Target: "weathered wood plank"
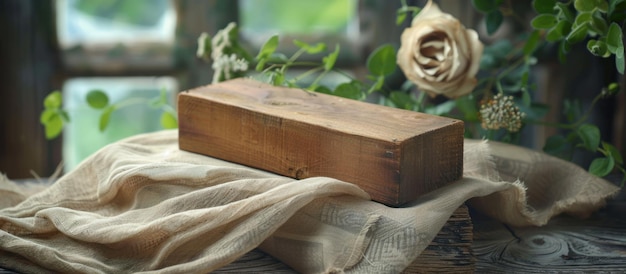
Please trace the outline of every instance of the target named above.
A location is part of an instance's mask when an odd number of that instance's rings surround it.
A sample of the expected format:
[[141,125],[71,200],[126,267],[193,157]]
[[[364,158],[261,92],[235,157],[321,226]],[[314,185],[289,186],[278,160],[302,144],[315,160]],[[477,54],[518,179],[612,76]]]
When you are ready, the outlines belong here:
[[466,206],[464,204],[456,210],[431,243],[409,267],[407,267],[404,273],[474,273],[475,267],[475,258],[472,251],[473,237],[473,224]]
[[462,175],[463,141],[463,121],[398,109],[307,91],[273,86],[247,79],[237,79],[180,93],[178,101],[179,127],[179,144],[181,149],[207,155],[296,178],[319,176],[331,177],[357,184],[372,196],[373,200],[389,205],[397,206],[413,200],[421,195],[457,179]]
[[590,219],[582,220],[567,216],[557,217],[544,227],[508,228],[495,221],[483,220],[476,221],[473,250],[477,260],[476,266],[477,272],[484,273],[580,273],[626,273],[626,221],[614,213],[608,215],[599,214]]
[[254,249],[243,256],[234,262],[219,269],[211,273],[283,273],[285,274],[298,273],[290,267],[271,256],[258,249]]

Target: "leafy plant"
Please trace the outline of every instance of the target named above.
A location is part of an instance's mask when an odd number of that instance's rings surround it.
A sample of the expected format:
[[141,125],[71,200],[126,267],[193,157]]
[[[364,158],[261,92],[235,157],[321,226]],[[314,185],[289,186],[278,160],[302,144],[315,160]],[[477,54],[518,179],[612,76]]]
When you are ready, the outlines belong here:
[[[131,98],[115,103],[111,103],[107,94],[103,90],[95,89],[88,92],[85,99],[87,104],[94,109],[101,110],[98,126],[99,130],[104,131],[109,125],[110,118],[113,112],[119,109],[129,107],[136,105],[148,105],[153,108],[162,110],[160,121],[162,127],[166,129],[178,128],[177,114],[174,108],[168,104],[166,89],[161,90],[160,95],[151,99],[137,98]],[[47,96],[44,101],[44,109],[40,116],[40,123],[44,126],[47,139],[53,139],[59,136],[65,124],[71,122],[66,110],[62,108],[62,96],[60,91],[54,91]]]
[[[521,77],[511,82],[521,84],[522,91],[521,98],[522,108],[526,111],[533,106],[527,93],[528,85],[528,70],[533,64],[533,51],[542,43],[551,43],[558,44],[559,60],[564,61],[574,44],[586,42],[587,50],[593,55],[603,58],[613,58],[617,72],[624,74],[625,65],[624,58],[623,32],[621,26],[626,18],[626,0],[572,0],[568,1],[546,0],[533,0],[531,6],[538,13],[530,22],[533,30],[523,47],[525,64],[521,66]],[[582,149],[602,155],[594,159],[589,168],[589,172],[598,176],[605,176],[617,168],[623,175],[622,186],[626,180],[626,173],[620,153],[613,145],[603,141],[598,127],[586,122],[593,108],[599,100],[613,96],[619,91],[619,84],[612,82],[598,92],[587,111],[583,113],[578,102],[566,101],[563,106],[567,123],[547,124],[540,121],[541,116],[533,115],[531,110],[525,123],[552,126],[566,131],[565,133],[552,136],[547,139],[544,148],[546,152],[571,161],[574,149]],[[473,7],[486,14],[485,21],[489,33],[495,32],[502,22],[501,15],[512,12],[509,1],[497,0],[472,0]],[[498,64],[493,55],[486,54],[488,64]],[[504,68],[512,69],[516,66],[508,65]]]
[[64,124],[70,121],[70,119],[67,113],[62,107],[62,95],[60,91],[54,91],[46,96],[43,103],[44,109],[40,115],[40,123],[44,126],[46,138],[50,139],[54,138],[59,135],[62,131]]
[[[622,25],[626,19],[626,0],[535,0],[529,3],[536,14],[530,22],[517,15],[510,0],[472,0],[473,7],[484,15],[487,34],[494,34],[508,18],[532,28],[514,39],[503,39],[486,46],[482,51],[477,84],[470,94],[454,98],[430,98],[410,81],[398,86],[389,84],[387,80],[397,69],[398,49],[388,44],[380,45],[366,59],[367,77],[357,79],[336,68],[340,52],[339,44],[331,48],[325,43],[309,43],[298,40],[292,41],[298,50],[290,56],[278,52],[280,36],[271,36],[254,56],[240,44],[237,26],[232,23],[212,37],[205,33],[199,37],[197,57],[213,64],[215,82],[247,76],[276,85],[294,87],[359,100],[378,98],[378,104],[462,119],[466,125],[466,137],[491,139],[513,143],[520,142],[520,131],[528,125],[547,126],[560,129],[564,133],[548,137],[543,151],[571,161],[574,149],[582,149],[598,154],[589,167],[589,172],[602,177],[616,170],[624,174],[622,184],[626,181],[623,157],[615,146],[603,140],[598,127],[587,122],[590,113],[599,101],[615,95],[621,89],[617,83],[611,82],[598,92],[589,108],[584,111],[577,100],[565,100],[563,104],[565,123],[545,123],[543,117],[550,107],[533,100],[534,83],[530,76],[532,68],[537,64],[537,53],[548,45],[558,45],[558,58],[564,62],[574,44],[585,43],[589,53],[600,58],[612,58],[617,72],[623,75],[625,67]],[[49,139],[60,133],[63,124],[70,121],[62,107],[60,93],[54,92],[45,99],[41,120]],[[133,101],[111,104],[103,91],[91,91],[87,97],[90,106],[102,110],[99,126],[102,131],[107,127],[109,117],[115,109],[143,102]],[[164,93],[148,103],[154,107],[163,109],[161,120],[164,127],[176,127],[175,111],[167,104]],[[409,5],[402,0],[395,22],[399,25],[419,15],[425,9]],[[329,87],[323,80],[332,72],[345,76],[346,81]],[[303,55],[321,56],[320,61],[301,61]],[[294,76],[288,73],[295,68],[304,71]]]
[[[285,85],[291,87],[297,87],[347,98],[362,100],[372,93],[383,89],[385,77],[391,75],[396,70],[396,51],[391,45],[383,45],[378,48],[368,57],[366,66],[369,72],[368,81],[360,81],[334,68],[340,52],[340,46],[336,45],[332,51],[328,51],[328,46],[324,43],[309,44],[298,40],[292,42],[299,48],[292,56],[288,57],[276,51],[280,38],[276,35],[269,38],[259,51],[255,59],[257,63],[255,70],[261,74],[256,78],[277,85]],[[342,74],[351,80],[332,88],[319,83],[331,70]],[[318,54],[326,52],[322,58],[321,62],[302,62],[297,60],[304,54]],[[307,67],[308,70],[292,78],[287,78],[286,72],[293,67]],[[310,83],[302,80],[313,75],[314,79]]]

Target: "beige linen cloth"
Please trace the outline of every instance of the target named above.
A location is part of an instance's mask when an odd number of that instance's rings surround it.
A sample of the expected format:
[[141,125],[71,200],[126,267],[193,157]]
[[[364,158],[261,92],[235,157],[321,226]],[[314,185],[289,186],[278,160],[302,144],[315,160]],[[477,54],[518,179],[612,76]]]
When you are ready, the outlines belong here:
[[470,204],[489,215],[515,226],[543,225],[553,216],[564,212],[584,217],[603,205],[606,198],[617,192],[618,188],[567,162],[533,151],[500,143],[468,140],[465,144],[464,178],[429,194],[402,208],[393,208],[368,200],[368,195],[355,185],[328,178],[312,178],[299,181],[208,157],[178,150],[177,131],[163,131],[133,137],[105,147],[44,190],[30,196],[26,186],[14,184],[2,176],[0,182],[0,266],[30,273],[128,273],[132,272],[205,273],[223,267],[257,246],[302,273],[352,272],[357,273],[396,273],[407,267],[433,239],[455,209],[468,200]]

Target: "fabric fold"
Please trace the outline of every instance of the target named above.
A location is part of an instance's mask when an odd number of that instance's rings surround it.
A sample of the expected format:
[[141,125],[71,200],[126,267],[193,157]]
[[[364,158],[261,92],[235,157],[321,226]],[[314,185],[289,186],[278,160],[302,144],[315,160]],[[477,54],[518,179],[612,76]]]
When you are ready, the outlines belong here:
[[463,178],[400,208],[392,208],[369,200],[369,195],[355,185],[330,178],[320,177],[296,180],[209,157],[178,150],[177,131],[163,131],[132,137],[105,147],[42,191],[12,182],[0,176],[0,197],[8,197],[0,202],[0,266],[26,272],[101,273],[204,273],[218,269],[257,247],[303,273],[351,272],[356,273],[399,272],[408,266],[430,243],[454,211],[467,200],[474,207],[511,225],[543,225],[553,216],[563,213],[584,217],[603,205],[605,200],[618,191],[617,187],[569,163],[528,149],[492,142],[466,140],[465,145]]

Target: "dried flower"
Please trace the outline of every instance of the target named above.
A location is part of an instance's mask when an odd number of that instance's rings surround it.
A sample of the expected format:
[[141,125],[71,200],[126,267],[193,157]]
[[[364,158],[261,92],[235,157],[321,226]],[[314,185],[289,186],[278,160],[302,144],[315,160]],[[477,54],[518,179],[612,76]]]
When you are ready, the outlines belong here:
[[450,98],[455,98],[469,93],[473,90],[477,83],[475,76],[478,71],[483,49],[483,45],[478,38],[476,31],[466,28],[455,18],[449,14],[443,13],[435,3],[429,1],[421,12],[413,19],[411,27],[403,31],[401,38],[401,46],[398,52],[397,62],[407,78],[417,85],[420,89],[432,96],[440,94]]
[[231,79],[232,77],[231,73],[239,71],[248,71],[248,63],[245,59],[241,58],[237,58],[237,55],[233,54],[228,55],[221,55],[213,62],[212,67],[215,71],[213,82],[219,81],[215,75],[223,74],[224,79]]
[[482,121],[481,126],[485,129],[496,130],[502,128],[504,128],[511,132],[516,132],[520,130],[522,126],[522,121],[525,116],[525,113],[521,112],[519,108],[513,103],[513,96],[505,96],[499,93],[481,105],[480,114]]

